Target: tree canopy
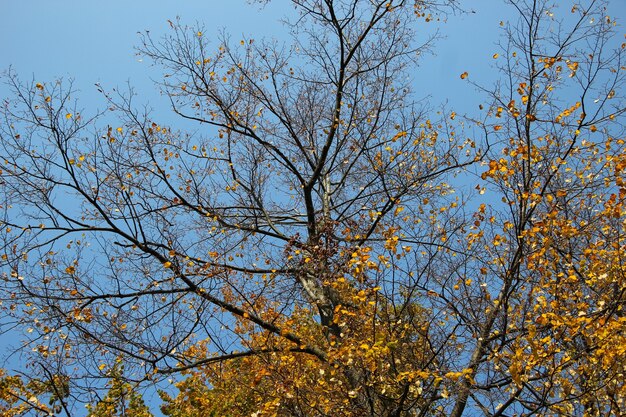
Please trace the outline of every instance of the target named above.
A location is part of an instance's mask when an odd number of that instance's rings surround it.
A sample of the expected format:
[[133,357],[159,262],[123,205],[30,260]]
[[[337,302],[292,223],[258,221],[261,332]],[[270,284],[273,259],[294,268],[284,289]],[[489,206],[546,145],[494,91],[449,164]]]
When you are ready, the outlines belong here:
[[517,19],[502,23],[502,37],[493,58],[493,85],[477,84],[467,72],[458,75],[485,99],[476,114],[460,114],[416,97],[412,84],[419,76],[416,63],[437,45],[426,23],[465,6],[454,1],[292,0],[298,14],[289,22],[291,44],[248,38],[234,40],[225,34],[216,42],[205,29],[170,20],[168,36],[156,39],[146,32],[141,38],[140,53],[164,71],[160,87],[175,114],[200,126],[194,134],[162,123],[137,103],[135,92],[103,91],[105,111],[81,110],[70,82],[21,82],[13,72],[5,76],[14,93],[5,103],[0,127],[1,297],[4,324],[22,332],[30,365],[25,373],[0,372],[0,411],[9,416],[36,415],[149,416],[156,412],[141,397],[144,387],[161,387],[169,379],[177,388],[160,390],[160,412],[171,417],[238,416],[605,416],[626,414],[626,263],[626,153],[624,129],[625,44],[605,1],[511,0]]

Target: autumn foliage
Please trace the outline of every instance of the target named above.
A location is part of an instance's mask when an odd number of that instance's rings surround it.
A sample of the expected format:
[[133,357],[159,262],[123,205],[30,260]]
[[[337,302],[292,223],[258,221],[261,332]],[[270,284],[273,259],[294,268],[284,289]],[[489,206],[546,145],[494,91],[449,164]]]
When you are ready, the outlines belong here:
[[[293,48],[253,39],[209,41],[207,30],[170,21],[170,34],[158,40],[145,33],[140,50],[164,71],[161,88],[175,113],[200,131],[192,135],[165,125],[135,105],[135,93],[102,92],[108,111],[89,114],[74,106],[72,89],[61,83],[21,83],[13,73],[6,77],[16,95],[5,104],[1,136],[2,283],[0,293],[5,322],[21,330],[32,362],[24,374],[0,373],[0,412],[10,416],[88,413],[89,417],[118,416],[149,417],[159,411],[170,417],[249,416],[614,416],[626,414],[626,226],[625,45],[604,1],[558,2],[531,0],[510,2],[516,19],[501,23],[503,34],[497,51],[487,55],[493,63],[493,86],[475,82],[469,69],[458,76],[484,98],[478,112],[464,115],[417,100],[412,88],[416,60],[436,45],[425,24],[460,10],[457,2],[293,0],[298,14],[291,23]],[[144,401],[144,392],[158,392],[158,400]]]

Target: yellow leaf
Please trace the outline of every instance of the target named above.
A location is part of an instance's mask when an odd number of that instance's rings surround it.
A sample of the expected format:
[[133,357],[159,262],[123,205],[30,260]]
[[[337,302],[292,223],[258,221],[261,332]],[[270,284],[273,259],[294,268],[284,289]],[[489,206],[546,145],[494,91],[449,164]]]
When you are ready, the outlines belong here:
[[467,71],[463,72],[460,76],[461,79],[466,79],[468,76],[469,75]]
[[172,264],[171,262],[167,261],[168,262],[163,263],[164,268],[170,268]]
[[522,382],[521,374],[520,370],[521,371],[520,367],[518,363],[514,362],[509,367],[509,372],[511,376],[511,378],[515,384],[515,385],[520,386]]
[[66,119],[68,119],[72,118],[73,114],[72,113],[68,113],[65,115]]
[[492,58],[495,59],[496,59],[500,56],[498,55],[500,54],[497,53],[493,54]]

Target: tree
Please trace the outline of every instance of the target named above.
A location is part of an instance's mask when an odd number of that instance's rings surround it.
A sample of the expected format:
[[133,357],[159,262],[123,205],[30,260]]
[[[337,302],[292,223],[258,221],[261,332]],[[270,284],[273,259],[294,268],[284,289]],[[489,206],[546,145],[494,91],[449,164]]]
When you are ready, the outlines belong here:
[[[162,86],[175,113],[206,130],[206,137],[167,128],[134,105],[134,94],[104,93],[110,110],[89,116],[71,101],[74,92],[62,84],[23,84],[9,74],[17,98],[5,106],[2,149],[4,307],[22,326],[29,326],[38,359],[59,363],[54,373],[71,377],[73,398],[91,403],[93,416],[128,406],[140,415],[148,412],[133,386],[178,374],[178,397],[162,391],[163,412],[173,417],[224,415],[344,416],[491,415],[616,415],[624,412],[624,359],[624,196],[623,81],[623,46],[612,47],[613,22],[601,1],[588,1],[563,10],[543,0],[513,2],[520,20],[504,24],[504,41],[494,59],[503,76],[494,89],[475,85],[491,99],[480,119],[463,118],[447,111],[436,112],[413,97],[409,75],[416,58],[430,50],[434,36],[421,39],[412,27],[455,5],[413,1],[340,1],[294,0],[300,15],[292,24],[293,48],[247,38],[234,43],[225,35],[212,53],[204,30],[171,22],[171,35],[158,41],[145,34],[141,52],[165,69]],[[102,376],[111,379],[109,395],[97,402],[90,394]],[[476,192],[450,185],[462,177]]]
[[126,417],[153,417],[148,408],[145,404],[142,397],[137,391],[134,386],[124,380],[121,367],[117,366],[112,369],[108,376],[110,378],[107,384],[108,390],[106,396],[98,401],[95,405],[87,404],[88,413],[88,417],[111,417],[115,416]]
[[5,371],[0,369],[0,410],[3,416],[10,417],[26,415],[33,412],[37,415],[53,415],[67,409],[66,399],[69,395],[69,380],[63,376],[51,374],[44,369],[45,379],[28,379],[21,375],[8,375]]

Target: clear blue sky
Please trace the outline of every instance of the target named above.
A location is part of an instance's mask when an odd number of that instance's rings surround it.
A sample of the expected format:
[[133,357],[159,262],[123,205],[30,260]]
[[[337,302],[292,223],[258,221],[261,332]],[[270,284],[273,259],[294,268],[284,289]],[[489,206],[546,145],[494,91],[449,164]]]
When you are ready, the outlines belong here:
[[[244,34],[255,38],[266,37],[284,38],[285,30],[278,22],[279,18],[294,11],[288,0],[276,0],[264,8],[250,4],[245,0],[111,0],[103,2],[80,0],[0,0],[0,73],[10,66],[24,80],[35,78],[38,82],[51,81],[57,77],[74,78],[81,92],[78,98],[83,107],[88,108],[97,102],[97,94],[93,84],[99,81],[106,89],[129,82],[137,88],[139,93],[161,111],[167,106],[164,100],[160,101],[150,80],[159,78],[159,71],[147,62],[139,62],[133,48],[138,44],[138,31],[148,30],[157,37],[168,30],[167,20],[180,16],[184,23],[202,22],[206,27],[206,35],[217,34],[223,27],[235,37]],[[441,33],[447,37],[438,44],[437,57],[426,56],[416,75],[416,91],[420,96],[431,94],[433,104],[449,99],[457,112],[464,113],[480,102],[473,89],[457,76],[464,71],[469,71],[472,78],[489,84],[496,76],[490,69],[491,59],[500,32],[499,22],[508,20],[513,14],[513,9],[502,0],[474,0],[462,2],[463,7],[474,9],[475,13],[450,17],[448,23],[440,25]],[[612,0],[610,13],[614,16],[626,20],[626,0]],[[5,86],[0,84],[0,99],[9,95]]]
[[[218,1],[214,0],[136,0],[99,2],[80,0],[36,0],[20,1],[0,0],[0,72],[10,66],[25,81],[34,77],[38,82],[51,81],[57,77],[74,78],[82,93],[78,97],[82,107],[88,108],[98,101],[93,83],[100,82],[106,89],[131,81],[146,100],[158,107],[167,105],[164,100],[160,102],[149,78],[158,78],[159,72],[147,62],[139,62],[133,48],[138,42],[138,31],[148,30],[156,36],[168,30],[167,20],[180,16],[183,22],[192,24],[198,21],[206,25],[208,36],[224,28],[235,37],[245,34],[256,38],[273,36],[284,38],[285,30],[276,20],[294,10],[287,0],[276,1],[263,8],[241,0]],[[498,22],[506,18],[507,9],[501,0],[481,0],[469,2],[477,13],[460,16],[452,16],[447,24],[440,25],[441,33],[447,37],[439,43],[437,57],[425,57],[416,77],[419,96],[430,94],[437,103],[448,98],[455,104],[463,104],[467,101],[459,98],[474,96],[473,90],[457,76],[466,69],[474,75],[486,74],[499,32]],[[0,97],[7,97],[7,86],[0,86]]]
[[[268,7],[261,11],[259,7],[248,5],[245,0],[216,1],[212,0],[125,0],[94,1],[76,0],[34,0],[22,1],[0,0],[0,72],[10,67],[24,80],[29,81],[33,77],[39,82],[51,81],[58,77],[73,78],[81,91],[78,97],[83,107],[89,108],[98,97],[93,84],[99,81],[106,89],[130,82],[152,102],[156,96],[149,77],[158,78],[159,71],[147,62],[139,62],[133,48],[138,44],[138,32],[148,30],[157,37],[168,30],[167,20],[180,16],[184,23],[194,24],[200,22],[206,25],[208,34],[212,31],[216,34],[220,28],[226,28],[235,36],[245,33],[271,34],[271,29],[276,27],[273,18],[283,13],[276,7]],[[0,87],[0,97],[6,97],[7,89],[4,85]]]

